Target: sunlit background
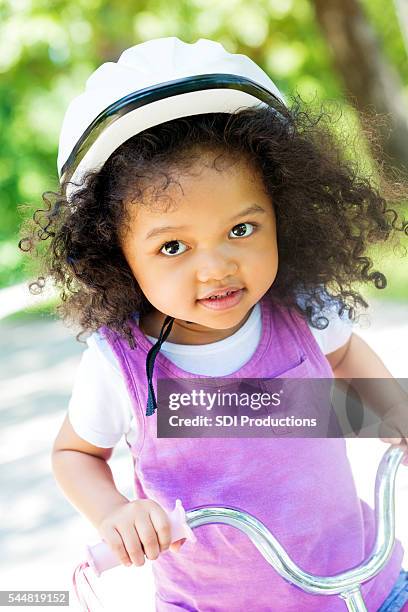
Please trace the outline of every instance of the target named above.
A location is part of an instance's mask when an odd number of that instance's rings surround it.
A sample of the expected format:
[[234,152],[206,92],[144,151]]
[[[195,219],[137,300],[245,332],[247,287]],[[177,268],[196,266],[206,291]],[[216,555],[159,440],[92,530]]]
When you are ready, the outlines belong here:
[[[73,566],[83,559],[84,544],[100,539],[88,522],[73,509],[52,479],[49,451],[66,411],[77,365],[85,346],[74,339],[78,330],[69,329],[52,315],[57,299],[51,286],[46,288],[45,299],[31,296],[26,288],[35,271],[17,247],[22,219],[42,205],[41,193],[58,188],[56,162],[59,130],[68,102],[82,91],[89,74],[104,61],[116,61],[123,49],[153,37],[176,36],[189,43],[205,37],[221,42],[228,51],[247,54],[267,72],[287,98],[295,92],[311,104],[326,103],[343,112],[333,129],[351,135],[348,155],[357,159],[365,173],[372,172],[372,156],[359,115],[368,108],[385,116],[389,123],[378,122],[378,137],[384,152],[386,171],[408,168],[408,2],[377,0],[193,0],[170,3],[166,0],[123,0],[117,4],[100,0],[0,1],[0,366],[1,472],[0,589],[69,589]],[[389,285],[382,291],[366,286],[360,288],[372,307],[356,331],[370,343],[395,377],[408,378],[408,239],[402,237],[400,245],[371,253],[375,268],[385,273]],[[106,573],[96,584],[106,604],[121,610],[154,610],[149,560],[143,568],[119,568]],[[386,446],[372,439],[347,444],[360,495],[371,502],[376,466]],[[131,462],[121,442],[110,462],[120,491],[132,497]],[[407,547],[408,478],[402,467],[398,479],[397,533]],[[72,590],[70,609],[78,609]]]

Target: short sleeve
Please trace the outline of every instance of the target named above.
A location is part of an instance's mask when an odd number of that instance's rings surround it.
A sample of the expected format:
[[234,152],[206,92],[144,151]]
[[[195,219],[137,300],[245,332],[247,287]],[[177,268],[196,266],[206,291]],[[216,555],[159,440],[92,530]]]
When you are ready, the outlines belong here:
[[325,310],[323,314],[328,318],[329,322],[328,326],[324,329],[320,330],[310,326],[310,329],[321,349],[325,355],[330,353],[336,350],[342,346],[347,342],[353,331],[353,322],[348,319],[340,318],[336,310]]
[[101,350],[95,333],[87,341],[88,346],[83,353],[75,376],[73,389],[68,408],[68,416],[71,424],[77,435],[92,444],[104,448],[113,448],[119,441],[123,435],[128,433],[131,425],[131,413],[130,402],[125,383],[117,363],[115,368],[115,357],[111,351],[111,355],[108,359],[106,352],[110,347]]
[[[309,323],[309,327],[314,337],[320,348],[325,355],[335,351],[346,343],[353,332],[354,322],[349,319],[347,311],[344,311],[340,317],[338,313],[338,303],[332,300],[322,288],[321,294],[326,304],[319,315],[327,318],[329,322],[326,328],[321,330],[314,327]],[[297,301],[303,308],[304,304],[304,295],[298,294]]]

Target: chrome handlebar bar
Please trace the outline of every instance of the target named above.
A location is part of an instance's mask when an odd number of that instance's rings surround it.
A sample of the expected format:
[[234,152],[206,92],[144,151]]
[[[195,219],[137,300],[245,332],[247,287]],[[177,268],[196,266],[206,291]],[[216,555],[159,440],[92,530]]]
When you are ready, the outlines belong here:
[[404,454],[402,448],[391,446],[384,454],[377,470],[375,485],[375,509],[376,539],[369,557],[359,565],[333,576],[316,576],[305,571],[295,564],[281,545],[265,525],[249,513],[230,506],[215,506],[207,505],[194,508],[186,511],[186,519],[189,526],[193,529],[206,524],[225,524],[235,527],[247,535],[263,556],[278,573],[285,580],[307,592],[320,595],[338,595],[344,600],[348,610],[355,612],[367,612],[360,586],[380,572],[391,556],[395,538],[395,480],[397,471]]

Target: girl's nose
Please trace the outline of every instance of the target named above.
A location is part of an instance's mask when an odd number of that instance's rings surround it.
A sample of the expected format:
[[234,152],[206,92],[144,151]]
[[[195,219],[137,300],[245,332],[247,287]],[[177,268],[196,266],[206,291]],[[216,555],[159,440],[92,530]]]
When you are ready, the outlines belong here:
[[197,268],[197,280],[201,282],[205,283],[211,280],[223,280],[224,278],[236,275],[238,268],[237,263],[230,258],[220,253],[213,252],[202,257]]

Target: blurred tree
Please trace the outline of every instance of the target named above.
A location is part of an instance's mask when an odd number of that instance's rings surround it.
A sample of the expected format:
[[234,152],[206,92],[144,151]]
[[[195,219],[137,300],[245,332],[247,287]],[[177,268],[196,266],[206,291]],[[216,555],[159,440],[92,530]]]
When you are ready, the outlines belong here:
[[385,58],[381,51],[379,42],[358,0],[313,0],[317,18],[326,37],[332,53],[332,60],[343,80],[347,99],[361,111],[366,112],[371,110],[387,116],[387,122],[379,122],[378,126],[384,151],[390,158],[385,168],[391,163],[403,169],[408,166],[408,120],[407,99],[404,93],[401,80],[397,72]]

